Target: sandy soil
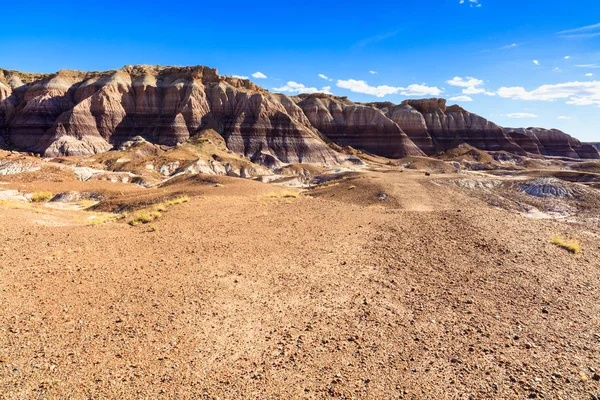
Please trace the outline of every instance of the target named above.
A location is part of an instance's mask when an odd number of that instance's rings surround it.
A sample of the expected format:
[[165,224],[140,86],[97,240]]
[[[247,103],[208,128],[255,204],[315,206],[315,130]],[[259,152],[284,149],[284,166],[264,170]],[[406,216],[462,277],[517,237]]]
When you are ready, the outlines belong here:
[[[31,205],[0,203],[0,399],[104,399],[143,398],[191,399],[278,398],[445,399],[590,399],[600,395],[600,229],[592,213],[583,218],[532,219],[514,211],[492,206],[452,181],[463,177],[406,171],[352,174],[294,198],[271,185],[234,178],[217,178],[217,184],[195,179],[156,189],[136,189],[131,185],[91,182],[79,183],[9,182],[0,189],[38,190],[49,186],[53,192],[76,184],[78,190],[96,190],[110,197],[109,208],[128,202],[139,205],[139,191],[148,190],[157,197],[189,192],[191,202],[170,207],[153,225],[129,226],[125,220],[96,225],[87,225],[88,212]],[[550,243],[555,234],[580,240],[583,251],[574,255]]]

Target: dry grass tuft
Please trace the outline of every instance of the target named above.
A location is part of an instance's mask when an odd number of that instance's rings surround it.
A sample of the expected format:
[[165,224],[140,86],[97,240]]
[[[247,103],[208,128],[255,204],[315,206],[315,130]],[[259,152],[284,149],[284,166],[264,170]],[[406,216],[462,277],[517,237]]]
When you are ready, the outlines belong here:
[[77,202],[77,204],[80,208],[81,207],[85,209],[93,206],[99,203],[97,202],[99,201],[89,200],[81,200]]
[[131,220],[128,223],[133,226],[142,224],[146,224],[152,222],[161,216],[161,212],[156,211],[141,210],[134,213]]
[[574,254],[578,254],[581,250],[581,245],[578,241],[574,239],[568,240],[562,239],[562,238],[558,236],[554,236],[552,239],[552,243],[559,247],[560,247]]
[[[140,210],[134,213],[131,220],[128,223],[133,226],[150,223],[158,218],[162,215],[161,213],[166,211],[170,206],[177,205],[189,202],[190,200],[188,196],[181,196],[164,202],[156,205],[150,210]],[[155,227],[151,227],[152,232],[158,229]]]
[[273,192],[263,195],[269,198],[297,198],[299,197],[299,193],[295,191],[291,190],[285,190],[285,191],[277,193]]
[[123,215],[119,214],[107,213],[93,213],[86,221],[88,225],[100,225],[113,222],[123,218]]
[[181,204],[189,202],[190,200],[188,196],[184,196],[180,197],[166,201],[165,204],[168,205],[168,206]]
[[34,202],[45,202],[49,200],[54,196],[51,192],[34,192],[31,197],[31,201]]
[[167,210],[167,205],[166,203],[162,203],[155,206],[154,210],[159,212],[163,212]]

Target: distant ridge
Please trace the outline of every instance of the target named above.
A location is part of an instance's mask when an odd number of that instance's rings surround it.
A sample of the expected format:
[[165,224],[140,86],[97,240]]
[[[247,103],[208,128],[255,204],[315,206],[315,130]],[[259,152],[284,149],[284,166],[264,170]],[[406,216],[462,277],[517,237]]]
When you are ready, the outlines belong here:
[[272,93],[248,80],[219,75],[216,69],[202,66],[184,67],[166,67],[141,65],[103,72],[86,72],[66,70],[51,74],[26,73],[0,69],[0,148],[34,152],[48,157],[96,154],[107,151],[136,136],[161,145],[174,146],[207,129],[215,129],[225,140],[226,146],[232,151],[264,164],[301,163],[339,164],[348,158],[340,153],[341,147],[350,146],[371,153],[392,158],[435,154],[465,143],[482,150],[494,152],[502,151],[521,156],[542,157],[548,156],[599,159],[598,147],[583,143],[559,130],[536,128],[503,128],[456,105],[447,106],[445,99],[408,100],[398,105],[391,103],[354,103],[346,98],[323,94],[307,94],[292,96]]

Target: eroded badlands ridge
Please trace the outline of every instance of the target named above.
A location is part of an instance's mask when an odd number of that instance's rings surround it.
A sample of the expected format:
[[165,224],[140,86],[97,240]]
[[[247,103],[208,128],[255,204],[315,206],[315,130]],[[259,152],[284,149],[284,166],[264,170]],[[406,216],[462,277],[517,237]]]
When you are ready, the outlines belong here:
[[417,155],[433,155],[464,142],[485,151],[505,151],[518,155],[581,158],[600,158],[597,150],[592,146],[583,144],[561,131],[536,128],[520,129],[505,129],[458,106],[447,106],[444,99],[408,100],[399,105],[388,103],[359,104],[342,97],[320,94],[303,95],[292,97],[271,93],[247,80],[217,75],[217,70],[206,67],[173,67],[127,66],[119,70],[102,72],[61,71],[53,74],[31,74],[0,69],[0,147],[39,153],[45,156],[89,155],[107,151],[136,136],[161,145],[173,146],[207,129],[213,129],[223,136],[228,148],[257,162],[269,165],[283,163],[313,163],[336,164],[347,159],[326,143],[331,142],[339,146],[350,146],[372,153],[393,158]]

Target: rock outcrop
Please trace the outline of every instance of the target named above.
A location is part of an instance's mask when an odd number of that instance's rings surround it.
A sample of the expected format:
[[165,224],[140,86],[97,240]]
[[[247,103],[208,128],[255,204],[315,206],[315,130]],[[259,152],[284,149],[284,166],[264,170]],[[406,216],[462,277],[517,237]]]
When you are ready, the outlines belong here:
[[597,150],[600,151],[600,142],[592,142],[588,143],[583,143],[589,145],[593,147]]
[[452,148],[461,143],[466,143],[481,150],[490,151],[505,151],[519,155],[526,155],[526,152],[505,133],[502,128],[480,116],[471,113],[456,105],[447,107],[445,99],[434,98],[421,100],[406,100],[402,105],[411,107],[423,115],[429,133],[440,150],[446,150]]
[[325,94],[298,95],[297,104],[304,112],[313,126],[328,138],[340,146],[349,146],[387,157],[398,158],[409,156],[418,156],[424,154],[396,123],[387,117],[380,109],[370,106],[352,103],[346,99]]
[[427,125],[424,116],[418,111],[408,104],[404,103],[400,105],[396,105],[392,103],[372,103],[370,104],[380,109],[387,117],[398,125],[406,134],[426,155],[431,156],[435,154],[436,150],[434,142],[427,129]]
[[302,111],[291,102],[295,115],[290,114],[276,96],[246,80],[219,76],[216,70],[205,67],[168,67],[128,66],[120,70],[98,73],[63,71],[36,79],[10,91],[8,80],[23,80],[19,72],[3,71],[0,90],[0,134],[13,148],[40,153],[46,156],[97,154],[106,151],[138,135],[153,143],[171,146],[184,141],[204,128],[213,128],[223,136],[229,149],[245,156],[275,163],[338,163],[346,159],[325,144],[316,130],[309,125],[308,120],[297,120]]
[[552,156],[573,158],[600,159],[600,155],[597,149],[592,145],[583,143],[567,134],[557,129],[529,128],[505,128],[505,131],[522,147],[530,153],[546,156]]
[[504,151],[519,155],[600,159],[597,148],[582,143],[561,131],[537,128],[505,129],[456,105],[447,106],[444,99],[407,100],[399,105],[388,103],[358,104],[345,98],[324,94],[306,94],[293,97],[271,93],[247,80],[219,75],[216,69],[199,66],[188,67],[127,66],[119,70],[102,72],[59,71],[53,74],[31,74],[0,69],[0,148],[34,152],[47,156],[71,156],[96,154],[115,148],[137,137],[159,145],[174,146],[209,128],[219,133],[228,149],[266,166],[277,167],[287,163],[337,164],[348,161],[348,157],[335,151],[336,146],[349,146],[367,152],[391,158],[431,155],[451,149],[462,143],[487,151]]

